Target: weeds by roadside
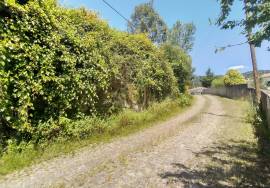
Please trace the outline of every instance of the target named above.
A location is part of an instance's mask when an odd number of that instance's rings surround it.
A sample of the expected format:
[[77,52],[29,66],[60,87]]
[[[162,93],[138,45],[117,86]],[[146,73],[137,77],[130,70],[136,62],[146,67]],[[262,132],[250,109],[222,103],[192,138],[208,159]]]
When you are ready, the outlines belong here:
[[270,156],[270,131],[268,127],[267,126],[266,118],[259,107],[250,106],[247,117],[247,122],[252,124],[253,126],[255,136],[257,137],[259,150],[262,154],[265,154]]

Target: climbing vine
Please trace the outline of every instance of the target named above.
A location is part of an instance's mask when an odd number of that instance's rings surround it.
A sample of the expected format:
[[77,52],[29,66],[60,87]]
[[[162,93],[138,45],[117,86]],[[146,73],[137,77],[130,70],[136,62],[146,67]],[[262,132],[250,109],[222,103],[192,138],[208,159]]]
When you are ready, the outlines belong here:
[[78,119],[84,116],[109,115],[125,108],[135,108],[142,109],[148,106],[151,102],[160,101],[166,98],[178,95],[177,82],[172,67],[167,58],[156,45],[155,45],[143,34],[132,35],[112,29],[94,13],[83,8],[77,9],[69,9],[58,6],[56,1],[52,0],[46,1],[30,1],[25,4],[19,4],[14,1],[6,1],[1,5],[0,26],[0,112],[1,129],[14,133],[18,137],[31,138],[42,123],[50,121],[58,121],[62,117],[70,119]]

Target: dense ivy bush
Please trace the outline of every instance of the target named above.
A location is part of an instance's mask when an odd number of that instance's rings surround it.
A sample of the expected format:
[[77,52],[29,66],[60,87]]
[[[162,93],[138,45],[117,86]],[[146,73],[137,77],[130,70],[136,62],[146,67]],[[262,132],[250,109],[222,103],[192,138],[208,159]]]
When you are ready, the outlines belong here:
[[[164,50],[155,45],[143,34],[133,35],[111,29],[106,22],[100,20],[96,14],[83,8],[79,9],[69,9],[58,6],[55,0],[39,1],[30,0],[27,4],[19,4],[14,1],[10,0],[0,4],[0,127],[1,145],[5,145],[4,140],[15,138],[19,141],[47,139],[52,135],[58,133],[54,126],[59,127],[63,119],[69,120],[78,119],[87,116],[106,116],[126,108],[131,108],[139,110],[145,108],[155,101],[161,101],[168,97],[174,97],[178,96],[177,80],[182,89],[188,80],[184,70],[182,77],[176,80],[170,59],[164,54]],[[187,67],[191,67],[189,57],[182,53],[184,60],[189,62]],[[72,129],[76,130],[75,123],[66,130]]]
[[4,36],[0,46],[1,60],[1,111],[4,121],[13,128],[21,132],[27,132],[31,133],[34,130],[32,125],[36,124],[39,120],[45,121],[51,118],[56,119],[62,116],[73,116],[77,115],[81,112],[88,115],[95,113],[95,107],[100,100],[98,94],[101,93],[105,95],[109,85],[110,68],[109,63],[102,55],[104,49],[102,46],[102,40],[105,40],[106,35],[102,30],[110,30],[107,26],[96,18],[96,16],[83,10],[66,10],[58,8],[52,4],[50,6],[41,4],[36,2],[32,2],[23,7],[15,6],[11,9],[11,17],[6,17],[1,20],[1,36]]

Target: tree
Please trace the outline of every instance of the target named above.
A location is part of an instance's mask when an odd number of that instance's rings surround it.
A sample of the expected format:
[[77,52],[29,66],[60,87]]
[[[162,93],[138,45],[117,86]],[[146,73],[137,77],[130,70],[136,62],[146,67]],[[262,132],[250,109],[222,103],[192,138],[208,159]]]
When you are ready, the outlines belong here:
[[248,15],[245,19],[244,16],[242,19],[238,20],[228,20],[229,17],[232,9],[231,8],[237,0],[219,0],[221,7],[221,14],[217,21],[217,25],[221,26],[222,29],[232,29],[236,27],[237,26],[243,27],[244,28],[243,32],[247,35],[248,35],[248,30],[252,30],[256,28],[256,31],[254,32],[251,40],[253,44],[257,45],[255,46],[260,46],[263,41],[266,40],[270,41],[270,25],[269,21],[270,17],[270,11],[269,0],[244,0],[244,4],[243,8]]
[[163,45],[162,44],[161,49],[171,65],[173,69],[174,75],[176,77],[178,85],[179,90],[181,93],[185,93],[187,89],[187,87],[191,85],[191,83],[193,71],[191,63],[191,59],[189,55],[188,55],[178,46],[172,45],[167,43]]
[[[269,23],[270,17],[270,11],[269,0],[261,0],[259,1],[257,0],[257,5],[253,14],[250,19],[251,19],[249,23],[250,24],[252,28],[259,28],[255,33],[253,37],[254,43],[258,46],[260,45],[262,41],[266,40],[270,41],[270,21]],[[270,51],[270,48],[269,49]]]
[[235,85],[246,84],[246,81],[243,75],[237,70],[229,70],[224,77],[224,82],[225,86],[230,86]]
[[212,80],[211,87],[215,88],[219,88],[224,86],[224,77],[222,76],[218,76],[220,77],[216,77],[213,81]]
[[169,30],[168,37],[167,41],[173,45],[176,45],[183,49],[186,52],[188,52],[192,50],[194,43],[195,38],[194,35],[196,31],[196,28],[194,24],[192,23],[184,24],[180,21],[179,20],[173,25],[172,29]]
[[155,43],[159,44],[165,42],[167,37],[167,26],[166,24],[158,13],[154,8],[153,5],[153,1],[150,1],[150,2],[142,4],[136,6],[134,12],[131,17],[131,21],[128,25],[128,31],[131,33],[147,33],[150,40]]
[[205,87],[211,87],[212,82],[214,79],[214,74],[209,67],[208,70],[206,72],[206,76],[201,79],[202,86]]
[[[260,99],[260,85],[256,59],[255,46],[260,46],[263,40],[270,40],[270,24],[269,20],[270,16],[270,11],[269,0],[244,0],[243,10],[245,11],[246,17],[240,20],[228,20],[231,12],[231,8],[236,0],[219,0],[221,5],[221,15],[218,20],[216,24],[220,26],[223,29],[232,29],[237,26],[243,27],[243,32],[246,36],[250,47],[251,56],[253,69],[254,85],[255,85],[257,102],[259,103]],[[253,30],[257,30],[254,32],[253,34]]]

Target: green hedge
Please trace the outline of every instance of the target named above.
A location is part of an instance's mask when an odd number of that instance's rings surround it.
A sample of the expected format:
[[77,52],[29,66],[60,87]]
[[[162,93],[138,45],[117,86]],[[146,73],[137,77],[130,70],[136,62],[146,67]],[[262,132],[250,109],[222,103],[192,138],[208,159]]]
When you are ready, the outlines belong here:
[[[163,100],[168,97],[178,96],[177,81],[168,58],[144,35],[132,35],[112,29],[94,13],[83,8],[79,9],[69,9],[58,6],[55,0],[41,1],[30,0],[25,6],[10,0],[0,5],[0,104],[0,119],[1,137],[7,140],[14,137],[19,140],[31,140],[39,130],[43,130],[41,126],[50,121],[57,122],[62,118],[79,119],[85,116],[107,116],[126,108],[143,109],[153,102]],[[2,138],[1,143],[5,145]]]

